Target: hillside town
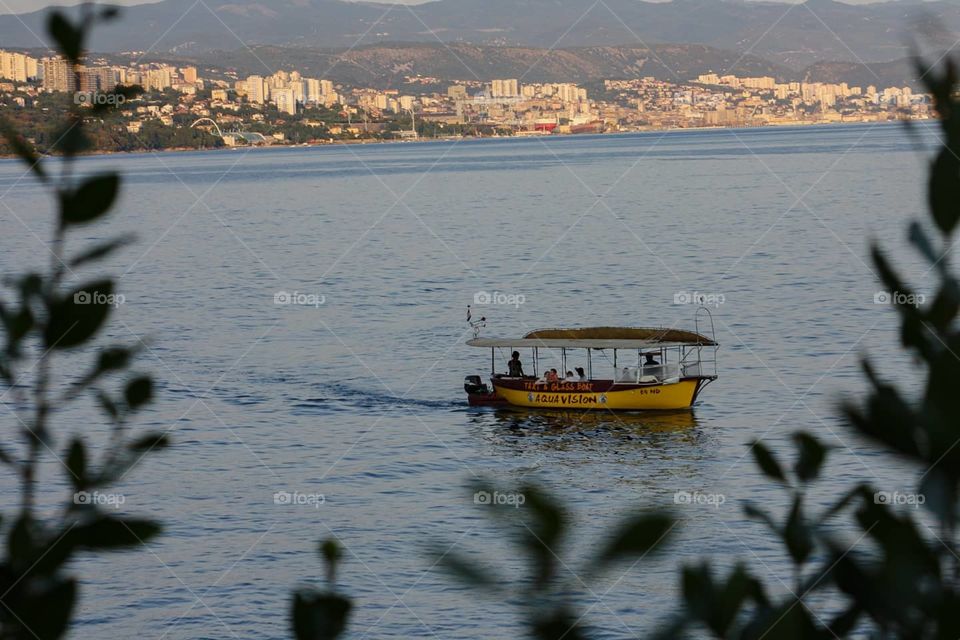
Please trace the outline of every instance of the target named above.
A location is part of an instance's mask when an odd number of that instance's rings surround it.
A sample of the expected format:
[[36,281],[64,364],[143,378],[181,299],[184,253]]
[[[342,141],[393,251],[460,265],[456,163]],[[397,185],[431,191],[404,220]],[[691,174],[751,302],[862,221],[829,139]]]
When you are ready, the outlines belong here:
[[[931,118],[931,96],[914,92],[908,87],[850,86],[846,83],[778,82],[775,78],[704,74],[681,84],[652,78],[608,79],[589,90],[574,83],[527,83],[511,77],[487,82],[407,76],[402,90],[348,86],[327,79],[307,77],[295,70],[241,77],[232,71],[216,71],[203,78],[197,67],[145,62],[120,65],[93,59],[75,69],[61,57],[36,58],[25,52],[0,51],[0,112],[56,109],[70,102],[91,107],[114,96],[117,86],[141,86],[144,93],[122,105],[105,125],[113,128],[117,149],[232,146],[473,136],[529,136],[714,127],[745,127],[862,122]],[[151,144],[138,145],[137,139],[146,130],[153,132]],[[122,141],[116,132],[128,134]]]

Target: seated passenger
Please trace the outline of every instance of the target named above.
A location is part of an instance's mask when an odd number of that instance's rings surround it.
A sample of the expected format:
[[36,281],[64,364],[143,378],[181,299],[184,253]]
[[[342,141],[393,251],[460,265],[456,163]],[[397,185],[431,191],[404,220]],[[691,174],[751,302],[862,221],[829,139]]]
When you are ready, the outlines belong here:
[[567,382],[573,381],[575,380],[574,375],[572,371],[567,371],[564,377],[564,381]]
[[583,367],[577,367],[575,370],[578,375],[578,380],[581,381],[587,381],[587,378]]
[[659,366],[660,363],[654,359],[654,353],[646,353],[645,356],[646,359],[643,366]]
[[508,373],[509,377],[513,377],[520,378],[524,377],[522,365],[519,352],[515,351],[512,354],[512,358],[508,363]]
[[545,378],[546,383],[555,383],[559,381],[558,373],[556,369],[551,369],[546,373]]

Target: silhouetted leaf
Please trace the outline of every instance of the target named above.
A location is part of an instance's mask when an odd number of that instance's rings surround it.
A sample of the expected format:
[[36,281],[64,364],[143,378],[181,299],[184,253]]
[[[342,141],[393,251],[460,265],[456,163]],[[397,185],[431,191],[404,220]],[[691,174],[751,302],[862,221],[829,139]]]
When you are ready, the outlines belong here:
[[555,497],[543,490],[532,485],[524,485],[520,492],[524,497],[523,513],[529,522],[524,523],[521,533],[521,543],[530,553],[534,563],[534,577],[535,585],[540,588],[546,586],[555,574],[561,540],[566,532],[568,521],[565,510]]
[[76,437],[72,442],[66,458],[66,465],[69,472],[71,482],[76,489],[82,489],[86,484],[87,461],[85,449],[83,441]]
[[939,228],[946,234],[950,234],[955,227],[960,216],[960,161],[953,150],[944,147],[939,152],[931,167],[928,189],[928,199],[932,217]]
[[932,243],[920,223],[916,221],[912,221],[909,225],[908,237],[910,241],[931,264],[936,263],[943,264],[933,247]]
[[618,529],[606,543],[601,550],[597,557],[596,562],[597,566],[603,566],[615,561],[631,558],[642,557],[651,551],[662,547],[675,522],[672,517],[662,514],[641,514],[629,518],[618,525]]
[[77,117],[69,120],[58,130],[54,133],[54,143],[53,148],[68,157],[71,157],[89,150],[93,147],[92,143],[84,131],[84,127],[82,118]]
[[107,394],[101,391],[96,394],[98,403],[104,411],[106,413],[113,419],[117,419],[119,415],[119,410],[115,401]]
[[292,609],[292,620],[294,634],[297,640],[335,640],[345,631],[351,608],[351,602],[344,597],[334,594],[320,593],[304,590],[294,593]]
[[151,378],[143,376],[135,379],[128,384],[125,389],[125,399],[128,406],[132,409],[136,409],[147,403],[151,400],[153,391],[153,384]]
[[7,535],[7,558],[15,572],[27,569],[34,560],[39,545],[34,542],[36,525],[29,516],[21,516],[14,523]]
[[70,266],[74,268],[105,258],[117,250],[129,244],[134,240],[134,236],[128,235],[99,244],[75,256],[70,262]]
[[119,370],[127,367],[131,359],[134,352],[132,349],[121,347],[111,347],[102,350],[99,355],[96,367],[96,371],[100,373]]
[[753,456],[758,465],[764,474],[769,477],[785,483],[786,479],[781,467],[773,455],[765,445],[758,441],[753,441],[750,445]]
[[826,448],[813,436],[804,432],[798,432],[792,436],[797,445],[799,450],[799,458],[794,468],[797,477],[802,481],[808,481],[817,477],[826,455]]
[[128,446],[131,451],[142,452],[157,449],[162,449],[168,447],[170,442],[169,436],[165,433],[151,433],[136,440]]
[[113,283],[107,279],[85,285],[66,294],[49,309],[50,316],[45,333],[45,341],[47,348],[65,349],[79,345],[93,337],[106,320],[112,307],[107,303],[107,297],[112,295]]
[[29,168],[36,177],[44,181],[48,179],[40,157],[30,143],[14,129],[6,119],[0,117],[0,132],[3,136],[14,152]]
[[580,623],[581,617],[577,615],[567,607],[562,607],[545,613],[537,612],[532,622],[532,635],[537,640],[587,640],[588,636],[583,629]]
[[802,499],[799,494],[795,499],[784,529],[783,535],[785,544],[795,563],[803,564],[814,548],[812,533],[803,516]]
[[77,190],[61,193],[61,223],[65,226],[71,224],[75,225],[89,222],[97,219],[109,210],[117,197],[120,182],[117,174],[111,173],[87,179]]
[[461,582],[467,585],[487,589],[493,591],[500,591],[500,585],[498,579],[485,568],[462,555],[454,550],[435,547],[432,554],[437,558],[436,563]]
[[54,40],[58,49],[67,59],[75,64],[79,63],[83,47],[83,33],[81,29],[75,26],[59,11],[53,11],[48,18],[48,32]]
[[927,309],[926,317],[928,322],[937,330],[944,331],[948,329],[955,319],[960,308],[960,289],[953,278],[945,277],[936,297],[933,302]]
[[[13,608],[17,620],[14,624],[24,625],[25,629],[23,633],[6,637],[41,640],[58,640],[64,636],[68,628],[76,598],[76,582],[72,579],[62,579],[38,581],[28,579],[30,592],[17,600],[16,604]],[[21,588],[29,586],[21,583]]]
[[767,525],[767,526],[773,533],[780,534],[779,528],[778,528],[771,515],[750,503],[746,503],[743,508],[746,516],[753,519],[759,520]]
[[829,632],[838,638],[846,637],[854,631],[862,613],[860,606],[856,604],[852,604],[843,612],[831,620],[828,626]]
[[139,545],[154,537],[161,531],[161,527],[155,522],[141,519],[121,519],[108,516],[102,516],[95,521],[77,526],[70,533],[71,541],[78,547],[93,549],[114,549]]
[[94,115],[98,115],[115,110],[121,109],[128,101],[133,99],[143,93],[142,87],[138,86],[123,86],[119,85],[112,91],[98,94],[98,99],[95,103],[92,108]]

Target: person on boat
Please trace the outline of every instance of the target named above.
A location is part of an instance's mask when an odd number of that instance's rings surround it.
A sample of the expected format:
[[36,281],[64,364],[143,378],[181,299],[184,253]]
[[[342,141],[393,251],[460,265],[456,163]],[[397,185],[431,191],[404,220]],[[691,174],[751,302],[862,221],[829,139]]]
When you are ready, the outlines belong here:
[[654,354],[649,352],[645,354],[645,359],[644,366],[659,366],[660,363],[654,359]]
[[581,381],[587,381],[587,378],[583,367],[577,367],[575,370],[578,375],[578,380]]
[[572,371],[567,371],[564,377],[564,381],[574,381],[575,379],[574,375]]
[[512,358],[508,363],[508,376],[511,377],[520,378],[524,377],[522,365],[520,359],[520,355],[518,351],[514,351],[512,354]]
[[555,383],[559,381],[558,373],[556,369],[551,369],[546,373],[545,378],[546,383]]

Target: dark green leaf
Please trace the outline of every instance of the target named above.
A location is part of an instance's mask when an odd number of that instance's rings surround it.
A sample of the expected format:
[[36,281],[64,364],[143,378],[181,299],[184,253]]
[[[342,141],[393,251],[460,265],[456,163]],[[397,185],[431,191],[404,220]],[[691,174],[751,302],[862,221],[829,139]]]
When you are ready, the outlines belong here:
[[758,441],[754,441],[750,444],[753,457],[764,474],[769,477],[785,483],[786,479],[781,467],[773,455],[765,445]]
[[797,432],[793,436],[799,450],[799,458],[794,468],[797,476],[800,480],[805,482],[816,478],[825,459],[827,449],[813,436],[804,432]]
[[62,226],[81,224],[96,220],[110,209],[117,196],[120,182],[118,174],[110,173],[91,178],[84,182],[77,190],[61,193],[61,222]]
[[47,348],[65,349],[82,344],[94,336],[106,320],[111,310],[111,305],[107,303],[112,299],[113,283],[108,279],[88,284],[72,291],[56,302],[49,310],[50,316],[45,334],[45,340]]
[[136,409],[147,403],[151,400],[153,391],[153,384],[151,378],[143,376],[135,379],[128,384],[125,389],[125,399],[128,406],[132,409]]

